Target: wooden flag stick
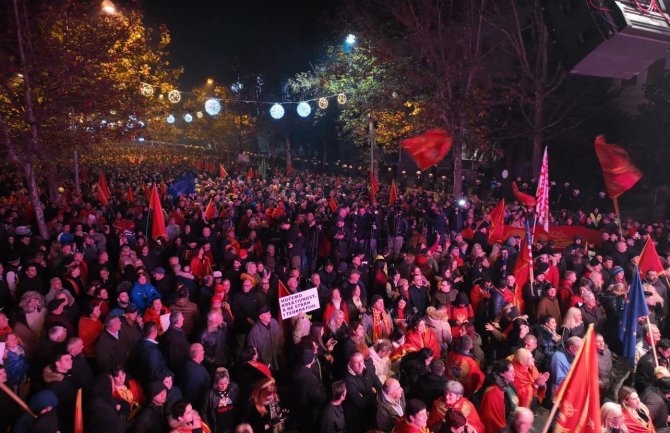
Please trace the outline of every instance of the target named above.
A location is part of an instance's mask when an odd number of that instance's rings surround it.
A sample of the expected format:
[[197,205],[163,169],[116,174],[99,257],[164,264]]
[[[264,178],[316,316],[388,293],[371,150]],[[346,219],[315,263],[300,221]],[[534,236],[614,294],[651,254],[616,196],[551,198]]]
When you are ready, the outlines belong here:
[[37,418],[37,416],[20,397],[13,392],[4,382],[0,382],[0,389],[3,391],[23,409],[27,413],[34,418]]
[[648,334],[646,334],[650,336],[650,344],[652,349],[655,366],[657,367],[659,366],[657,356],[656,348],[652,331],[651,326],[652,326],[650,320],[649,316],[647,314],[646,318],[648,329]]

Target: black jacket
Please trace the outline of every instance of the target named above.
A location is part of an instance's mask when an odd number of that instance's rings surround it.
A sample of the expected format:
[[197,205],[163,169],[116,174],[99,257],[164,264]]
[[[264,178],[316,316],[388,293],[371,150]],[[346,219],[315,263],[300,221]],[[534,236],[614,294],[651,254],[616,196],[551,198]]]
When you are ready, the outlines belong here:
[[235,425],[239,409],[238,404],[239,402],[240,390],[236,383],[230,382],[228,388],[222,392],[214,389],[210,389],[205,397],[201,412],[200,412],[207,425],[211,428],[212,433],[217,433],[232,430]]
[[640,395],[640,399],[647,407],[649,411],[651,419],[656,429],[667,428],[668,424],[667,420],[670,413],[670,402],[664,397],[659,389],[654,386],[651,386],[644,389],[644,390]]
[[381,392],[381,384],[373,370],[366,368],[361,375],[355,375],[348,371],[344,379],[347,391],[347,395],[343,404],[343,408],[349,431],[353,433],[362,433],[370,426],[371,414],[375,412],[376,406],[376,395]]
[[294,406],[292,415],[299,424],[299,431],[308,433],[316,430],[319,409],[326,400],[326,391],[321,381],[312,369],[304,365],[298,365],[293,372],[291,384],[294,389]]
[[189,359],[184,366],[179,377],[178,385],[182,391],[185,400],[191,402],[194,408],[202,408],[207,391],[211,388],[211,378],[205,367]]
[[320,423],[320,433],[347,433],[348,431],[347,426],[342,407],[342,405],[333,405],[330,401],[324,406]]
[[158,346],[166,361],[169,368],[174,372],[179,372],[188,359],[188,355],[190,344],[183,330],[172,326],[171,325],[159,339],[159,344]]
[[123,339],[123,328],[119,333],[120,336],[118,340],[115,338],[105,330],[103,330],[98,338],[96,346],[96,356],[98,363],[98,368],[100,372],[110,372],[115,367],[120,365],[125,367],[128,357],[128,351]]
[[136,418],[130,433],[164,433],[170,430],[169,429],[166,414],[165,415],[163,406],[157,406],[151,403],[141,410]]

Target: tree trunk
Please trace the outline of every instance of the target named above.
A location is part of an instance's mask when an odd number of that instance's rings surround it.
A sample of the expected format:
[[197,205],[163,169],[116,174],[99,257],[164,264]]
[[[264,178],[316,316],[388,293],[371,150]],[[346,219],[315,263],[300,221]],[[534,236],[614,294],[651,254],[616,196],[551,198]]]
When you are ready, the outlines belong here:
[[543,156],[543,136],[544,106],[544,95],[541,89],[536,89],[535,93],[533,126],[532,149],[532,171],[534,179],[538,179],[541,168],[541,164]]
[[59,193],[58,189],[59,185],[58,177],[55,168],[54,164],[44,164],[46,171],[45,175],[47,180],[47,189],[49,201],[52,205],[53,204],[57,203],[59,197]]
[[[31,84],[28,66],[24,49],[23,31],[22,29],[23,21],[20,16],[18,4],[18,0],[13,0],[13,5],[16,28],[18,49],[22,67],[27,120],[30,126],[30,145],[28,151],[30,155],[38,154],[39,147],[39,143],[36,118],[33,109]],[[27,159],[20,164],[23,168],[30,193],[30,198],[35,212],[38,231],[44,240],[48,240],[48,233],[39,194],[32,163]],[[7,131],[6,131],[8,149],[12,150],[17,161],[20,161],[16,151],[13,147]],[[28,24],[27,19],[24,23]]]

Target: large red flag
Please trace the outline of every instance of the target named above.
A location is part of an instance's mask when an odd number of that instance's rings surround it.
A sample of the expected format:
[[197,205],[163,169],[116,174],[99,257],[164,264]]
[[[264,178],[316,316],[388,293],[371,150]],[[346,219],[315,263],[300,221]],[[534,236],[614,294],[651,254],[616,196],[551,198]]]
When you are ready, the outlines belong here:
[[652,270],[656,271],[659,273],[663,272],[663,267],[651,237],[649,237],[646,242],[641,253],[639,258],[638,265],[640,272],[642,276],[646,276],[647,271]]
[[532,264],[531,254],[532,250],[528,245],[527,236],[522,236],[521,238],[520,247],[513,271],[516,281],[515,300],[515,304],[518,308],[521,315],[525,310],[525,302],[523,299],[522,293],[524,288],[529,281]]
[[224,166],[221,162],[219,165],[219,176],[223,178],[228,176],[228,174],[224,167]]
[[440,162],[447,154],[451,148],[453,142],[453,138],[446,130],[440,129],[431,129],[420,135],[401,141],[401,146],[409,153],[421,170],[424,170]]
[[370,199],[372,204],[374,204],[376,195],[379,189],[379,186],[377,178],[374,172],[370,172]]
[[[601,424],[600,401],[598,366],[598,359],[595,342],[595,332],[591,323],[571,367],[561,385],[556,396],[555,403],[558,407],[558,415],[556,419],[555,433],[569,432],[574,433],[601,433]],[[551,418],[546,421],[551,423]]]
[[155,182],[152,190],[152,195],[150,203],[150,207],[152,212],[151,217],[152,227],[151,234],[154,239],[161,237],[166,237],[165,221],[158,191]]
[[609,196],[613,199],[618,197],[622,194],[630,189],[639,181],[642,176],[640,170],[631,163],[628,153],[621,147],[616,145],[607,143],[603,135],[598,135],[595,140],[595,149],[603,171],[605,185]]
[[398,193],[395,181],[393,178],[390,189],[389,202],[389,207],[393,206],[397,198]]
[[205,210],[204,214],[207,220],[211,220],[216,214],[216,207],[214,204],[213,199],[210,199],[210,201]]
[[98,184],[96,196],[98,200],[103,206],[107,206],[108,204],[108,197],[104,192],[102,188]]
[[535,197],[520,191],[515,181],[512,181],[512,190],[514,195],[516,199],[524,205],[531,207],[536,205],[536,201]]
[[247,178],[249,179],[253,179],[254,177],[254,173],[253,168],[250,167],[248,170],[247,174]]
[[108,186],[105,178],[104,173],[100,172],[98,182],[98,188],[104,193],[106,197],[110,197],[111,196],[111,192]]
[[[292,294],[289,290],[284,284],[281,280],[278,280],[278,299],[279,299],[283,298]],[[281,315],[281,303],[279,304],[280,312],[280,317]]]
[[503,242],[505,233],[504,234],[505,229],[504,220],[505,204],[504,199],[501,199],[493,210],[489,214],[490,220],[490,224],[488,234],[488,241],[495,243]]
[[205,162],[205,171],[209,173],[210,173],[214,172],[214,168],[215,170],[213,163],[209,162],[211,161],[206,161],[208,162]]

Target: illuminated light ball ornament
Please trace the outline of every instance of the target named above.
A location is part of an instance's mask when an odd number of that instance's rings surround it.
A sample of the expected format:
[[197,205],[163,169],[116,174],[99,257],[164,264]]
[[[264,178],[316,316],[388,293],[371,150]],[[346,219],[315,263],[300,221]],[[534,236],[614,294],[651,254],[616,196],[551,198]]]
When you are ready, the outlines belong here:
[[202,111],[198,111],[196,114],[196,116],[198,119],[202,119],[204,115]]
[[209,98],[205,103],[205,110],[209,115],[213,116],[218,114],[221,110],[221,105],[220,103],[217,99],[213,98]]
[[280,119],[284,116],[285,112],[285,111],[282,105],[278,103],[275,103],[270,109],[270,114],[273,119]]
[[306,102],[300,102],[297,107],[297,111],[298,115],[302,117],[306,117],[310,115],[311,111],[311,106]]
[[171,90],[168,94],[168,98],[171,103],[175,104],[180,102],[181,100],[181,93],[177,90]]
[[171,115],[168,115],[166,120],[168,124],[174,124],[176,119],[174,115],[170,114]]
[[344,104],[347,102],[347,98],[345,94],[343,93],[341,93],[337,95],[337,102],[340,104]]
[[142,83],[140,87],[140,92],[143,96],[147,97],[151,97],[154,93],[154,89],[152,85],[147,83]]
[[318,99],[318,107],[321,109],[325,109],[327,108],[329,103],[327,98],[323,97],[322,97]]
[[183,116],[185,122],[189,123],[192,122],[193,118],[193,116],[189,113],[188,113]]

